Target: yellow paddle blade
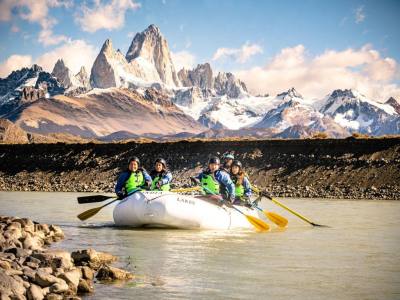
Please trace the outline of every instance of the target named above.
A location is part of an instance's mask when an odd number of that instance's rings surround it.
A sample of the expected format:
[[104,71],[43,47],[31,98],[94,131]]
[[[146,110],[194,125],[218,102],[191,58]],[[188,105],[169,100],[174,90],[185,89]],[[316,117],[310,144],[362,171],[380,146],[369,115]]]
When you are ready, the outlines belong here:
[[257,218],[250,215],[245,214],[245,216],[250,223],[259,231],[268,231],[270,230],[270,226],[268,224],[261,220]]
[[81,221],[84,221],[90,218],[98,213],[102,208],[103,207],[96,207],[83,212],[77,216]]
[[282,216],[279,215],[273,212],[268,212],[264,210],[263,212],[267,218],[280,227],[282,227],[283,228],[287,226],[288,222],[288,220]]

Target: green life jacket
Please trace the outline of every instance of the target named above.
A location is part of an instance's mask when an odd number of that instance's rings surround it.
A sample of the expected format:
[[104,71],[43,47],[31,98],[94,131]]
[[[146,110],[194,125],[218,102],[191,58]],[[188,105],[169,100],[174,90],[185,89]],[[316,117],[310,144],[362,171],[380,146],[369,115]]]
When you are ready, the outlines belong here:
[[138,171],[136,172],[131,172],[131,174],[127,181],[125,183],[125,190],[128,194],[132,191],[136,189],[140,188],[145,185],[145,180],[142,171]]
[[169,191],[170,189],[170,184],[168,184],[170,183],[164,184],[159,188],[156,186],[159,180],[160,181],[162,178],[162,176],[158,176],[154,178],[152,182],[151,189],[151,190],[164,191]]
[[244,194],[244,188],[243,184],[239,184],[238,186],[237,182],[238,178],[236,176],[232,176],[232,179],[235,185],[235,196],[241,198]]
[[220,186],[217,180],[215,180],[214,176],[210,174],[208,175],[203,175],[200,182],[202,187],[207,187],[208,190],[211,192],[205,191],[206,194],[210,194],[210,192],[217,195],[220,194]]

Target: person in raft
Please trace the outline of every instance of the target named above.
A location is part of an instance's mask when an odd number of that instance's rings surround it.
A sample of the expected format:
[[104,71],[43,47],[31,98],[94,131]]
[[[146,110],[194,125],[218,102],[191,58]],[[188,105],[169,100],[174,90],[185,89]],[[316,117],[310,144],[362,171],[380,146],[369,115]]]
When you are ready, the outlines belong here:
[[239,160],[235,160],[232,162],[230,174],[232,180],[235,185],[235,204],[250,204],[250,198],[252,194],[251,185],[250,183],[247,175],[243,169],[242,164]]
[[211,195],[220,195],[219,199],[222,203],[224,200],[228,200],[233,203],[235,200],[235,187],[228,173],[220,168],[220,159],[217,157],[211,157],[208,162],[208,168],[197,176],[191,178],[193,182],[199,183],[205,193]]
[[223,164],[221,168],[223,170],[227,172],[228,173],[230,173],[230,169],[233,162],[235,158],[233,152],[227,152],[223,154]]
[[140,161],[138,157],[134,156],[135,157],[130,158],[128,162],[128,169],[119,175],[115,188],[115,192],[120,200],[125,197],[135,190],[150,189],[152,184],[152,180],[150,176],[145,169],[140,167]]
[[170,189],[170,183],[172,179],[172,175],[170,171],[168,169],[166,161],[162,158],[157,158],[159,159],[156,159],[154,168],[151,172],[150,175],[152,179],[152,181],[151,190],[160,191],[169,191]]

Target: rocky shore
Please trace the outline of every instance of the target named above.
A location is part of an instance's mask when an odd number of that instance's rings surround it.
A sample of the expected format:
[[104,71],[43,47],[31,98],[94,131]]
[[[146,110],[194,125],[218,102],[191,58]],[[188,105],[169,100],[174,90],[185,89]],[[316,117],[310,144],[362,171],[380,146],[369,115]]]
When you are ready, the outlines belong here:
[[117,258],[110,254],[89,249],[75,251],[71,253],[63,250],[51,249],[45,247],[64,238],[64,233],[59,227],[54,225],[40,224],[29,219],[16,217],[0,216],[0,299],[30,299],[34,300],[45,299],[80,299],[78,296],[92,293],[94,280],[102,281],[125,280],[133,278],[133,274],[109,265]]
[[241,160],[253,183],[279,197],[311,197],[357,199],[400,199],[400,138],[371,138],[363,139],[350,138],[344,139],[265,140],[195,141],[186,141],[159,143],[121,143],[99,144],[92,143],[82,144],[32,144],[14,145],[0,144],[0,191],[60,191],[83,192],[112,192],[117,175],[126,167],[128,158],[137,155],[148,170],[152,167],[154,159],[160,156],[164,157],[169,164],[174,176],[172,187],[185,187],[190,184],[189,177],[200,172],[211,155],[220,155],[226,151],[234,151],[237,158]]

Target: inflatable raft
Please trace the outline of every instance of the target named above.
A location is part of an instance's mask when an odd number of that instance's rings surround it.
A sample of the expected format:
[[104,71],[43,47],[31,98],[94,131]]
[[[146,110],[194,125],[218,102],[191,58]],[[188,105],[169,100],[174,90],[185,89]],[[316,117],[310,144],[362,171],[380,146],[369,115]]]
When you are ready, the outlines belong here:
[[[117,226],[169,228],[192,229],[220,229],[224,230],[233,229],[252,229],[253,227],[244,216],[232,208],[219,204],[214,200],[206,196],[183,195],[170,192],[143,191],[134,193],[118,203],[115,207],[113,213],[114,222]],[[246,214],[261,218],[261,216],[256,210],[241,206],[235,206]]]

